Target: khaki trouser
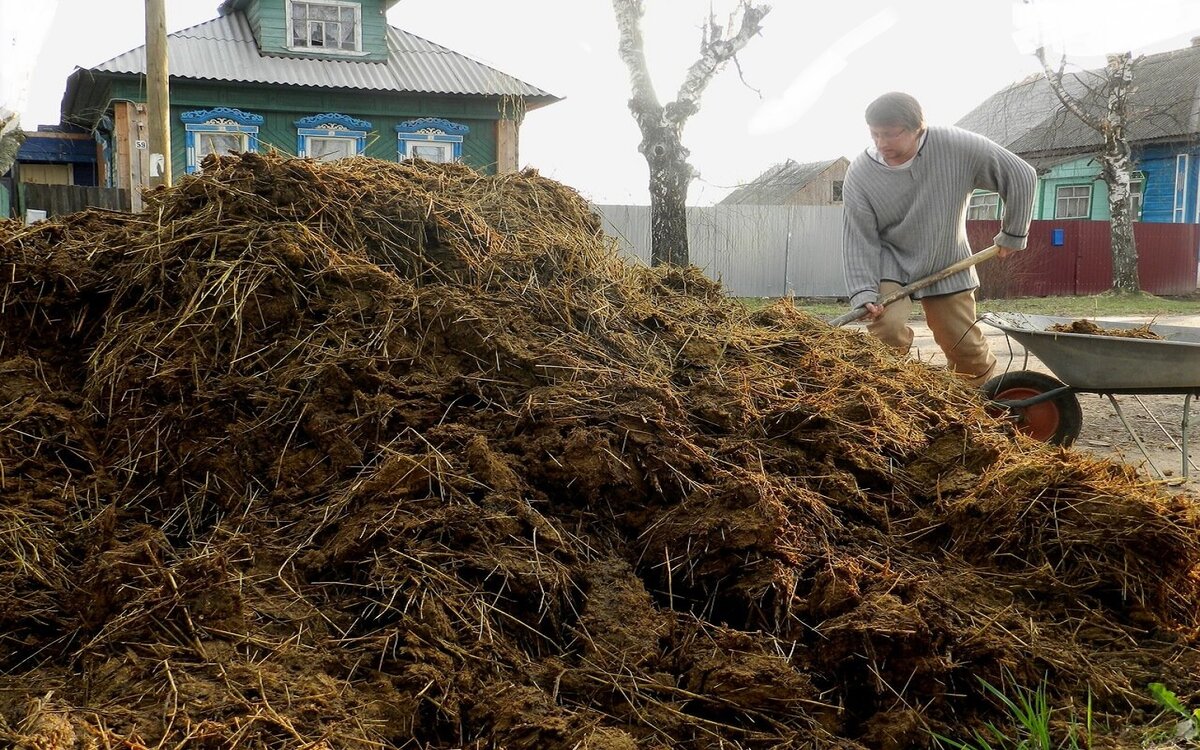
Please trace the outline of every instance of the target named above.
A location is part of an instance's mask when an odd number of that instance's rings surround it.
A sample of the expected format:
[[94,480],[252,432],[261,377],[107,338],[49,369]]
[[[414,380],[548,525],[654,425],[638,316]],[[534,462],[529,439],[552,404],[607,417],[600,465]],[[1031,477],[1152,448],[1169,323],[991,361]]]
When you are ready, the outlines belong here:
[[[926,322],[932,333],[935,341],[947,357],[949,369],[977,388],[990,378],[996,366],[996,358],[992,355],[981,329],[977,324],[974,289],[962,292],[919,299],[924,310]],[[901,354],[907,354],[913,341],[914,332],[907,324],[913,305],[911,298],[905,297],[888,306],[880,318],[867,324],[868,331]],[[889,281],[882,281],[879,287],[879,298],[883,297],[899,289],[902,285]]]

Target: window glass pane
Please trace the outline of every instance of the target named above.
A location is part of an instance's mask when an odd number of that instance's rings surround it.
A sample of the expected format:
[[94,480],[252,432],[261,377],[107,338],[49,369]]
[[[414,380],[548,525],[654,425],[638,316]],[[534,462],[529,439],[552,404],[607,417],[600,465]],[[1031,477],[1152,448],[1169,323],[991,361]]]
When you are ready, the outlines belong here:
[[357,144],[356,139],[350,138],[324,137],[308,137],[307,142],[307,156],[320,160],[328,161],[357,156]]
[[200,133],[197,139],[197,150],[196,157],[198,162],[211,153],[221,154],[241,152],[245,150],[245,138],[243,134],[235,133]]
[[1141,219],[1143,196],[1145,184],[1144,179],[1136,179],[1131,181],[1130,186],[1130,215],[1133,221],[1137,221]]
[[450,161],[450,150],[447,144],[412,144],[409,149],[409,153],[412,158],[418,158],[435,162],[446,162]]
[[1187,181],[1189,154],[1179,154],[1176,158],[1175,180],[1173,214],[1173,221],[1179,223],[1184,222],[1186,218],[1187,190]]
[[1065,219],[1070,218],[1087,218],[1090,213],[1090,203],[1091,191],[1090,186],[1063,186],[1057,188],[1055,218]]
[[975,220],[991,220],[999,217],[999,198],[998,194],[993,193],[989,194],[978,194],[971,197],[968,208],[967,218]]
[[293,2],[292,7],[292,45],[300,47],[316,47],[342,49],[353,51],[357,49],[357,27],[360,9],[356,6],[347,6],[313,3]]
[[324,35],[327,46],[340,47],[341,30],[339,24],[335,22],[328,22],[324,24],[325,37]]

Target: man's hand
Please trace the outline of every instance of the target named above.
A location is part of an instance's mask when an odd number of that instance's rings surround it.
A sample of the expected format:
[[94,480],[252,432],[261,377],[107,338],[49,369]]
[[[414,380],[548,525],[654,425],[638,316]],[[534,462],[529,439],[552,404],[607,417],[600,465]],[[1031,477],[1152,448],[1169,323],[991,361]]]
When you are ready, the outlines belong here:
[[867,313],[863,317],[864,320],[874,321],[880,318],[884,313],[886,308],[875,303],[868,302],[863,305]]
[[1019,252],[1019,250],[998,245],[997,257],[1001,259],[1005,258],[1012,253]]

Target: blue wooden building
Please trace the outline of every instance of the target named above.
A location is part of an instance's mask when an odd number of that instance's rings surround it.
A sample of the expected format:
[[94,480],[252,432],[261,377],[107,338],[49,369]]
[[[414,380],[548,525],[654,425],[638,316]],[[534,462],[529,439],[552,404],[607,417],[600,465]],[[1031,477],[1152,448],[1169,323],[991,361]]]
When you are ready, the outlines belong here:
[[[1134,171],[1132,183],[1134,217],[1143,222],[1200,223],[1200,36],[1187,48],[1143,57],[1134,67],[1134,89],[1129,98],[1127,132],[1133,151]],[[1025,158],[1039,170],[1039,185],[1034,219],[1109,220],[1107,188],[1101,176],[1099,156],[1103,148],[1103,137],[1064,108],[1043,76],[1036,75],[1007,87],[989,97],[956,124],[986,136]],[[1103,69],[1065,75],[1064,85],[1093,115],[1102,116],[1107,104],[1095,94],[1103,80]],[[970,218],[987,219],[998,217],[995,194],[979,193],[973,199]]]

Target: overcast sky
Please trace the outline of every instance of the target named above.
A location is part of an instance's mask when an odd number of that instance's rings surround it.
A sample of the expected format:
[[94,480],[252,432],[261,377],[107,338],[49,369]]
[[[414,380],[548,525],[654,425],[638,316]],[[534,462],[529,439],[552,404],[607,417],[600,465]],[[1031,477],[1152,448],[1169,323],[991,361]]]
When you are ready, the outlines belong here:
[[[736,185],[789,158],[802,162],[853,156],[868,143],[862,110],[878,93],[906,90],[923,102],[930,123],[953,123],[997,89],[1040,70],[1031,53],[1038,35],[1076,66],[1099,67],[1106,51],[1156,52],[1187,46],[1200,32],[1200,0],[833,0],[774,0],[761,34],[740,54],[741,74],[732,64],[715,78],[683,133],[699,176],[690,191],[691,204],[712,204]],[[636,148],[640,136],[627,108],[628,74],[616,54],[616,31],[610,0],[403,0],[390,11],[388,22],[537,85],[565,100],[528,114],[521,135],[521,162],[571,186],[599,203],[646,203],[647,166]],[[66,77],[77,66],[89,67],[144,43],[143,0],[0,0],[0,103],[20,112],[25,129],[56,122]],[[645,0],[644,36],[658,94],[663,101],[673,99],[684,71],[697,55],[702,26],[711,7],[722,22],[736,0]],[[214,18],[219,0],[166,0],[168,29],[173,31]]]

